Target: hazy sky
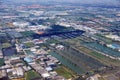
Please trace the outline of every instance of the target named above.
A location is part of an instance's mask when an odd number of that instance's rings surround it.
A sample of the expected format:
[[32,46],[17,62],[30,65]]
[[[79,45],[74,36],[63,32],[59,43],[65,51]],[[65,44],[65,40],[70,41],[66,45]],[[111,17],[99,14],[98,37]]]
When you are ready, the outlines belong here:
[[[8,0],[10,1],[23,2],[49,2],[47,1],[51,2],[53,1],[60,2],[68,2],[79,3],[77,2],[82,3],[101,3],[114,4],[118,4],[119,3],[120,5],[120,0]],[[5,1],[7,0],[3,0]]]

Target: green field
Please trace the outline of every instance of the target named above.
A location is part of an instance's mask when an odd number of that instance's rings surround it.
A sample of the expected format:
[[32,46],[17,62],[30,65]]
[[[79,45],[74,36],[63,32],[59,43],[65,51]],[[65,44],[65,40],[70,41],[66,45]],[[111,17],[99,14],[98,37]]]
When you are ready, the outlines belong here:
[[95,57],[99,59],[103,59],[107,58],[103,55],[99,53],[95,52],[90,52],[92,53],[88,53]]
[[28,42],[24,43],[27,48],[34,47],[34,43],[32,42]]
[[34,80],[36,78],[40,78],[40,75],[34,71],[32,70],[27,72],[26,73],[26,80],[30,80],[33,79]]
[[103,41],[108,44],[111,44],[113,41],[111,39],[107,38],[104,36],[100,34],[96,34],[96,35],[98,38],[99,39]]
[[32,31],[24,31],[26,32],[21,32],[21,34],[25,37],[30,37],[35,33]]
[[3,43],[2,46],[2,48],[7,48],[13,46],[9,43]]
[[[73,47],[79,51],[83,52],[84,53],[89,56],[90,56],[95,59],[109,66],[109,65],[113,65],[118,66],[120,65],[120,61],[119,60],[115,60],[105,56],[100,53],[90,49],[84,46],[82,45],[84,44],[78,43],[76,45],[76,41],[72,40],[68,41],[65,42],[67,42],[71,45],[75,45],[71,47]],[[103,49],[102,52],[104,49],[103,47]],[[78,41],[79,43],[79,40]],[[86,44],[87,46],[87,43]],[[99,45],[99,47],[100,47],[100,46]],[[110,52],[110,51],[109,50],[109,52]],[[112,51],[111,50],[111,52],[112,52]]]
[[56,44],[60,42],[54,39],[51,39],[46,42],[50,44],[52,43],[56,43]]
[[56,72],[60,75],[66,78],[67,79],[68,79],[72,78],[76,76],[74,72],[73,72],[69,69],[63,66],[59,66],[61,67],[55,69]]

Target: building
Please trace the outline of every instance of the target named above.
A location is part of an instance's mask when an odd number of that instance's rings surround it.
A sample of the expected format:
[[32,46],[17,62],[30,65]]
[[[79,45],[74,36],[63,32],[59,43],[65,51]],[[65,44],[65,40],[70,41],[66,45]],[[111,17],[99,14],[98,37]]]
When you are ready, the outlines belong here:
[[5,70],[0,70],[0,80],[7,80],[7,74]]

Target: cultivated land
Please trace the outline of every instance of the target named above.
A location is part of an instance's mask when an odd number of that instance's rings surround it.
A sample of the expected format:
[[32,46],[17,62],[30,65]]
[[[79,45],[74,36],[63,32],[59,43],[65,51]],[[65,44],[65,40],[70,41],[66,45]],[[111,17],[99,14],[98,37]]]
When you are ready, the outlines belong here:
[[[117,66],[118,67],[120,66],[120,61],[115,59],[112,59],[102,54],[101,54],[101,52],[95,50],[96,51],[87,48],[81,44],[80,44],[81,40],[79,40],[79,38],[78,39],[73,39],[73,40],[71,39],[71,40],[60,41],[60,43],[66,43],[66,45],[71,45],[71,46],[73,49],[77,50],[78,52],[81,52],[84,53],[86,55],[95,59],[95,60],[97,60],[107,66]],[[52,40],[52,41],[55,41],[57,44],[59,41],[57,42],[57,40]],[[76,40],[77,40],[77,43]],[[66,54],[67,54],[67,53]],[[80,53],[79,53],[80,54]],[[68,54],[69,55],[69,54]],[[75,54],[74,54],[75,55]],[[70,56],[69,56],[70,57]]]
[[120,11],[119,7],[116,8],[117,5],[113,6],[107,6],[107,4],[103,5],[99,4],[95,5],[82,5],[74,3],[75,4],[69,3],[61,3],[57,2],[49,3],[29,2],[20,4],[15,2],[15,3],[10,1],[6,2],[4,0],[0,2],[0,74],[0,80],[24,80],[25,77],[28,80],[45,80],[43,79],[52,80],[62,80],[66,79],[77,80],[90,80],[90,78],[97,80],[120,80]]
[[70,70],[72,69],[69,69],[66,67],[62,65],[61,66],[55,69],[55,70],[59,75],[63,76],[67,79],[70,79],[78,77],[76,76],[78,75],[74,75],[76,74],[72,71]]
[[34,80],[36,78],[40,78],[40,75],[34,71],[32,70],[27,72],[26,73],[26,80],[32,80],[33,79]]
[[110,58],[105,56],[100,53],[98,52],[100,51],[94,51],[90,49],[87,48],[81,44],[79,43],[81,42],[78,38],[77,42],[76,44],[76,40],[69,40],[65,41],[72,45],[72,47],[73,47],[81,52],[81,51],[85,53],[87,55],[92,57],[97,60],[98,60],[103,63],[109,66],[112,65],[116,66],[120,66],[120,61],[118,60],[110,59]]

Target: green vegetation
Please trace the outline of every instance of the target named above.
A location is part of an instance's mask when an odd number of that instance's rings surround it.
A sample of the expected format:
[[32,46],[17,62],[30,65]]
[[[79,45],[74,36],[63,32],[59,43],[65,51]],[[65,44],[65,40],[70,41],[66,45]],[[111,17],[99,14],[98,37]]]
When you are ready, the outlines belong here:
[[[80,43],[79,41],[79,39],[76,39],[76,40],[69,40],[65,42],[68,42],[70,45],[75,45],[71,47],[74,47],[77,50],[84,53],[85,54],[101,62],[100,62],[109,66],[109,65],[115,65],[115,66],[119,66],[120,65],[120,61],[119,60],[115,60],[105,56],[98,52],[95,51],[84,46],[83,46],[83,44]],[[86,43],[86,45],[89,43]],[[102,49],[105,50],[105,48]],[[98,46],[100,48],[100,46]],[[96,48],[95,46],[94,47]],[[78,41],[77,40],[78,40]],[[77,42],[77,43],[76,43]],[[112,52],[112,51],[111,52]]]
[[54,39],[49,39],[51,40],[46,41],[51,44],[52,43],[60,43],[58,41]]
[[32,70],[27,72],[26,73],[26,80],[30,80],[36,78],[40,78],[40,75],[34,71]]
[[0,58],[0,66],[4,65],[4,59],[2,58]]
[[101,61],[106,64],[110,65],[111,64],[115,65],[119,65],[120,61],[118,60],[111,59],[99,53],[95,52],[92,52],[88,54],[92,55],[91,56],[100,61]]
[[107,65],[111,65],[109,64],[115,65],[119,65],[120,61],[112,59],[103,55],[102,54],[89,49],[83,46],[80,46],[76,48],[78,50],[83,52],[87,55],[90,56],[95,59]]
[[2,46],[2,48],[7,48],[13,46],[9,43],[3,43]]
[[112,42],[112,40],[108,38],[107,38],[104,36],[100,34],[96,34],[97,37],[101,40],[107,43],[107,44],[111,44]]
[[[49,54],[55,57],[64,65],[68,67],[70,68],[68,69],[70,69],[77,73],[78,74],[82,74],[87,70],[85,69],[84,68],[84,67],[80,65],[81,66],[76,65],[75,63],[71,62],[71,60],[76,59],[71,56],[68,55],[64,55],[63,57],[62,53],[67,54],[69,53],[65,52],[60,52],[56,50],[55,52],[53,48],[52,50],[54,51],[49,52]],[[51,48],[50,47],[50,49],[51,49]],[[76,60],[74,60],[74,61],[75,61]]]
[[99,53],[95,52],[90,52],[92,53],[88,53],[94,56],[99,59],[105,59],[105,56]]
[[25,45],[27,48],[34,47],[34,43],[32,42],[26,42]]
[[69,69],[64,66],[60,66],[60,67],[55,69],[56,72],[60,75],[66,78],[67,79],[68,79],[72,78],[76,76],[74,72],[73,72]]
[[35,33],[32,31],[24,31],[26,32],[21,32],[21,34],[25,37],[30,37]]

